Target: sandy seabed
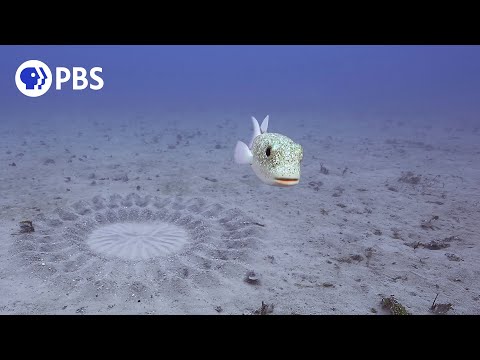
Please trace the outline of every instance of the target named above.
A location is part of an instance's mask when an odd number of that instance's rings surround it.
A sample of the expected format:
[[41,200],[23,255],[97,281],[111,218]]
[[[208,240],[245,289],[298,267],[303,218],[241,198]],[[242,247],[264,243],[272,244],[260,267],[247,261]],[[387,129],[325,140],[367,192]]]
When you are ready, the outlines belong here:
[[[283,133],[304,147],[301,182],[292,188],[271,187],[260,182],[249,167],[233,163],[233,150],[237,140],[248,141],[251,134],[250,117],[245,114],[225,117],[212,116],[206,121],[183,122],[181,117],[128,116],[110,121],[79,116],[66,123],[62,120],[0,123],[0,314],[251,314],[263,307],[270,314],[389,314],[380,301],[393,295],[411,314],[433,314],[432,303],[449,304],[447,314],[480,314],[480,128],[441,124],[427,126],[411,121],[390,121],[347,127],[309,119],[271,118],[269,131]],[[34,232],[21,233],[20,221],[31,220]]]

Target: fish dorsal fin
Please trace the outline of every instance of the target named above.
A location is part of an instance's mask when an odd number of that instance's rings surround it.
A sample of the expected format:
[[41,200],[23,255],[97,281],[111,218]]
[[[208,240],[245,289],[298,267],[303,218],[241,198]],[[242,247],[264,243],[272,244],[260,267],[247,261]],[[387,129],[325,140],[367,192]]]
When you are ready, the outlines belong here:
[[269,120],[269,115],[267,115],[264,119],[260,127],[261,132],[262,134],[267,132]]
[[258,122],[256,118],[252,116],[251,119],[252,119],[253,131],[253,135],[250,142],[249,147],[251,149],[253,145],[253,142],[256,136],[260,135],[261,133],[260,127]]

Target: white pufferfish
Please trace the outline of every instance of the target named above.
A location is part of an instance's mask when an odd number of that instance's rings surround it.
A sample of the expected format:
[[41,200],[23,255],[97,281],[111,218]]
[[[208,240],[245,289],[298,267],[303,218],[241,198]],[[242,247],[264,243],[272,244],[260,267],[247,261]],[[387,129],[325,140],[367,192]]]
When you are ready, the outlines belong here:
[[267,133],[269,116],[267,115],[260,126],[256,118],[252,116],[253,130],[253,136],[248,147],[242,140],[237,142],[234,153],[234,159],[237,164],[250,164],[254,172],[260,180],[269,185],[278,186],[290,186],[298,184],[300,179],[300,167],[303,156],[303,147],[285,136],[277,133]]

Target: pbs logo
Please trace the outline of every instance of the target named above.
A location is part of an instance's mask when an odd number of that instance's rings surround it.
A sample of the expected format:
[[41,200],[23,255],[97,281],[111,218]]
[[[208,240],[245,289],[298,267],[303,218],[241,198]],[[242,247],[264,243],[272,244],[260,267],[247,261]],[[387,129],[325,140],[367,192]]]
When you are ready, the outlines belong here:
[[[44,62],[37,60],[28,60],[20,65],[17,70],[15,76],[15,82],[18,89],[21,93],[29,97],[38,97],[46,93],[50,88],[53,82],[53,76],[51,70]],[[55,72],[55,86],[56,90],[61,90],[63,85],[71,80],[73,90],[83,90],[88,87],[92,90],[98,90],[102,89],[104,85],[104,81],[98,74],[102,72],[102,67],[94,67],[88,72],[89,78],[87,80],[87,70],[82,67],[73,67],[71,72],[67,67],[56,67]]]
[[45,63],[37,60],[29,60],[20,65],[16,72],[15,79],[17,88],[25,95],[31,97],[37,97],[46,93],[52,85],[53,80],[51,71]]

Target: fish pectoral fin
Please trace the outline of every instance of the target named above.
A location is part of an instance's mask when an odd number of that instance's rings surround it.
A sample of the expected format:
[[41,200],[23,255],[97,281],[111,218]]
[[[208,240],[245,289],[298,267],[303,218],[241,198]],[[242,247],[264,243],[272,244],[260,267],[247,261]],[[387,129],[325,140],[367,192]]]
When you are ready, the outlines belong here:
[[252,162],[253,156],[251,151],[246,144],[241,141],[237,141],[237,142],[234,153],[234,159],[237,164],[252,164]]
[[262,122],[261,126],[260,127],[261,132],[262,134],[267,132],[269,120],[269,115],[267,115]]

